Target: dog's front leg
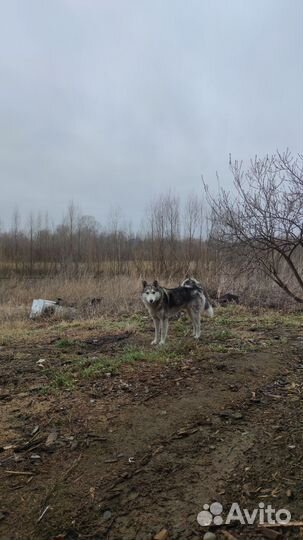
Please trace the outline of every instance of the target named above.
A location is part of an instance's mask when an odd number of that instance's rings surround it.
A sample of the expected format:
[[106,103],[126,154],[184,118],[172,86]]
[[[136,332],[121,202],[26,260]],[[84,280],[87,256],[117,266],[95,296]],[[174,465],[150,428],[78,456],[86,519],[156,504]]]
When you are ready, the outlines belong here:
[[160,320],[154,318],[153,320],[155,328],[155,337],[151,344],[158,344],[160,340]]
[[164,318],[162,321],[161,330],[161,336],[160,345],[166,344],[165,343],[166,339],[168,330],[168,318]]

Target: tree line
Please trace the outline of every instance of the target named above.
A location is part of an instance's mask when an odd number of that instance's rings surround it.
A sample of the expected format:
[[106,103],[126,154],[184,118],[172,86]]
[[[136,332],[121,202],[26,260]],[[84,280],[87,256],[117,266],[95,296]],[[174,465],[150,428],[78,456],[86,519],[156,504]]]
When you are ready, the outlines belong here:
[[146,210],[140,231],[134,232],[131,225],[125,225],[124,220],[119,211],[113,211],[106,224],[100,224],[94,217],[83,215],[72,202],[68,207],[62,222],[56,225],[50,225],[49,215],[44,216],[31,214],[26,221],[21,223],[20,213],[15,210],[10,228],[0,230],[0,272],[2,276],[15,274],[35,276],[48,275],[64,271],[77,276],[87,272],[95,275],[106,274],[114,275],[135,272],[139,274],[147,272],[163,275],[178,273],[192,263],[198,264],[207,252],[208,223],[203,199],[191,194],[182,205],[178,197],[170,191],[156,198]]
[[114,212],[106,225],[99,224],[94,217],[82,215],[74,204],[70,204],[62,223],[50,227],[48,217],[30,216],[26,226],[21,227],[19,212],[14,213],[11,228],[0,231],[0,276],[15,273],[25,275],[49,275],[64,271],[77,276],[87,272],[97,276],[103,274],[113,275],[126,274],[181,277],[186,272],[217,277],[223,273],[236,277],[245,274],[248,282],[251,276],[270,279],[291,298],[303,304],[303,154],[294,155],[288,150],[264,158],[255,157],[245,168],[242,162],[230,160],[230,169],[233,179],[233,187],[229,192],[221,186],[215,194],[202,178],[201,197],[194,194],[181,201],[177,195],[170,191],[159,196],[146,209],[140,232],[133,232],[131,226],[125,226],[118,212]]

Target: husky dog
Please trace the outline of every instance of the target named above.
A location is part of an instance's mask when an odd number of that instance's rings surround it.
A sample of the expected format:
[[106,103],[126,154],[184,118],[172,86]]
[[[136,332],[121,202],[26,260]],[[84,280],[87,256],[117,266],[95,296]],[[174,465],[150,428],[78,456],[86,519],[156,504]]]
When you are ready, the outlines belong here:
[[156,279],[151,285],[144,281],[142,282],[143,288],[142,299],[150,314],[153,319],[155,328],[155,337],[151,344],[164,344],[167,336],[169,318],[184,309],[186,310],[193,324],[193,335],[197,340],[200,336],[201,330],[201,325],[200,318],[203,311],[209,316],[213,316],[213,312],[212,307],[200,284],[194,280],[190,283],[171,289],[161,287]]

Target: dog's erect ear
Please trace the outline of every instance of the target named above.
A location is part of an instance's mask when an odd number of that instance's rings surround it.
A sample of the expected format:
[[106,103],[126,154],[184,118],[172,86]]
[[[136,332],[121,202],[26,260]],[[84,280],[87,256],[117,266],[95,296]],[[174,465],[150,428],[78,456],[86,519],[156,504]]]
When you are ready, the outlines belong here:
[[147,281],[143,280],[142,279],[142,283],[143,289],[147,286]]
[[153,285],[154,287],[158,287],[159,285],[158,281],[156,280],[154,280]]

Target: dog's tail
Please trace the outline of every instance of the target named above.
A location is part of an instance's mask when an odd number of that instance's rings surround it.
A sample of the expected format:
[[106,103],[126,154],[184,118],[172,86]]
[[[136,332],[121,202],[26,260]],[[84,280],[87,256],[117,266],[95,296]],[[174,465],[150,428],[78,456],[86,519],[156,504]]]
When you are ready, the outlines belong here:
[[213,317],[214,315],[214,311],[209,299],[207,295],[205,295],[205,303],[204,308],[205,314],[209,317]]

